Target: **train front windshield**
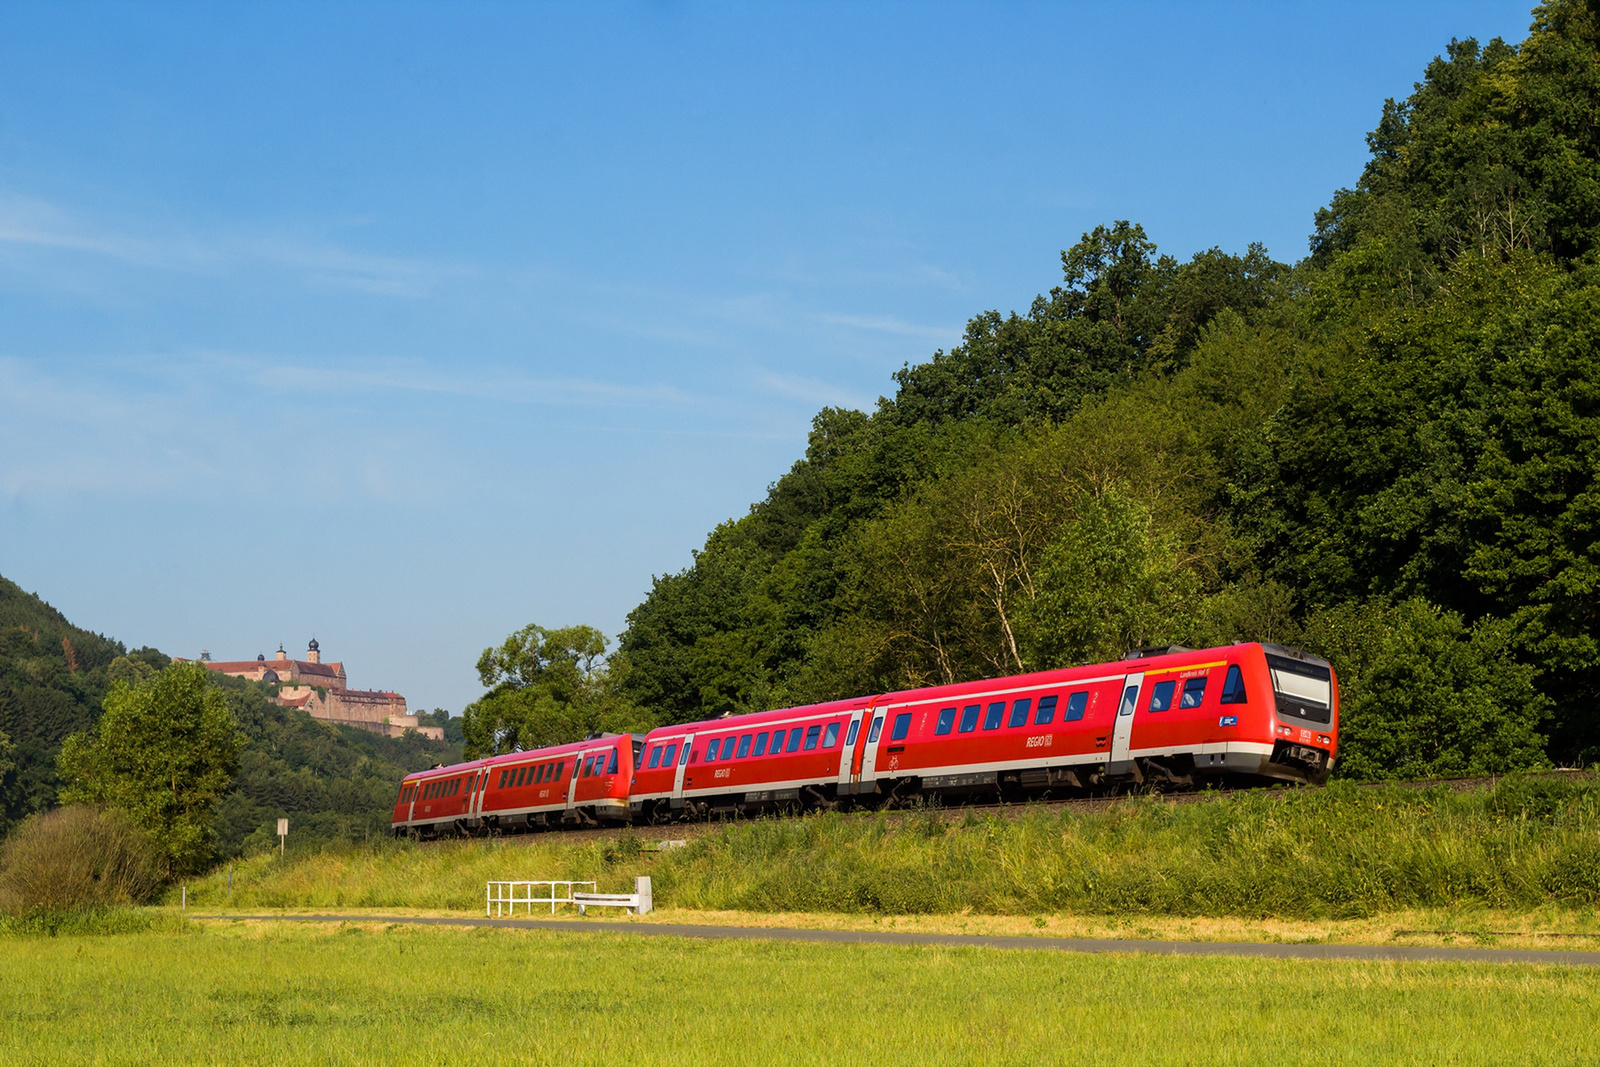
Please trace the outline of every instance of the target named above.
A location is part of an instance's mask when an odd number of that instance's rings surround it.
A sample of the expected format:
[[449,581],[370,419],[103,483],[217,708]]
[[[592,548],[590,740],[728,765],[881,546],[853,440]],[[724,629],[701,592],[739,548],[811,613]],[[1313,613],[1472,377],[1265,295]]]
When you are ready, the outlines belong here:
[[1268,653],[1266,657],[1274,689],[1278,714],[1323,724],[1329,723],[1331,719],[1332,677],[1330,668],[1326,665],[1298,660]]

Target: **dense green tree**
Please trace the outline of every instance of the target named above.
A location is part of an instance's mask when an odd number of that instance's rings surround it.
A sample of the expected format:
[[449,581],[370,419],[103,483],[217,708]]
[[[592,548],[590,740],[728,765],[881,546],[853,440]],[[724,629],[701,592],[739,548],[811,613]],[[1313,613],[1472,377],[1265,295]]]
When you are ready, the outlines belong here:
[[217,803],[232,784],[242,740],[227,701],[205,666],[179,662],[137,683],[116,680],[106,696],[104,713],[92,731],[72,735],[64,743],[59,760],[62,777],[70,783],[61,795],[64,802],[104,805],[125,812],[163,851],[170,874],[199,870],[213,856],[212,817]]
[[599,631],[587,626],[548,629],[531,624],[508,637],[500,646],[485,649],[478,662],[479,679],[489,692],[464,710],[462,726],[469,758],[578,740],[596,732],[627,732],[648,728],[654,723],[626,702],[617,676],[626,669],[626,661],[607,662],[607,640]]
[[1350,603],[1312,615],[1299,637],[1302,644],[1333,659],[1341,676],[1341,756],[1335,770],[1340,776],[1358,778],[1421,778],[1497,774],[1545,765],[1543,725],[1550,703],[1536,690],[1534,668],[1518,661],[1513,644],[1513,628],[1503,620],[1485,618],[1470,626],[1459,616],[1419,598],[1411,598],[1392,608],[1378,601]]

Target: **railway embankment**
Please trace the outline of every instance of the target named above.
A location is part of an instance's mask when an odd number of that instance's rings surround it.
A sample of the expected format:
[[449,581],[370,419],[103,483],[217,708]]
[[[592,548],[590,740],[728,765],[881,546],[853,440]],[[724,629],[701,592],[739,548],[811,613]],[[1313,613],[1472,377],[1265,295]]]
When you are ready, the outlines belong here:
[[[188,884],[189,906],[211,910],[377,908],[481,912],[485,882],[492,879],[579,879],[596,881],[602,891],[626,887],[640,873],[652,876],[657,906],[667,911],[858,916],[1087,917],[1323,921],[1459,909],[1490,909],[1502,917],[1534,912],[1591,915],[1600,903],[1600,780],[1584,776],[1505,778],[1479,788],[1334,785],[1322,790],[1254,791],[1186,798],[1140,797],[1091,806],[1039,805],[1020,809],[819,814],[694,827],[447,841],[425,846],[389,840],[288,855],[262,854]],[[663,836],[683,839],[681,847],[655,849]]]

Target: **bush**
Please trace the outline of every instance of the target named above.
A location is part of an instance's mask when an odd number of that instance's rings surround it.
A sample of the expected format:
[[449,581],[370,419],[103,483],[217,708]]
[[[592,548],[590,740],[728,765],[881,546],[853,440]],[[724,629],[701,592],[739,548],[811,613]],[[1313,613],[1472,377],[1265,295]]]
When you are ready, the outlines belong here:
[[8,837],[0,854],[0,912],[15,916],[46,913],[56,914],[117,907],[146,902],[160,885],[160,853],[147,836],[120,813],[75,805],[28,818]]

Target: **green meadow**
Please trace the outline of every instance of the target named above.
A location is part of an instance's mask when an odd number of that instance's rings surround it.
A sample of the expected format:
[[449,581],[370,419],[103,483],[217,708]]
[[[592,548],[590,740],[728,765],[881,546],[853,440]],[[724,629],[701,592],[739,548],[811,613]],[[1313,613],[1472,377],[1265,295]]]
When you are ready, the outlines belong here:
[[996,950],[646,939],[612,935],[401,927],[367,922],[325,927],[223,922],[182,924],[138,934],[0,939],[0,1061],[10,1064],[319,1063],[548,1064],[1131,1063],[1576,1063],[1600,1057],[1600,970],[1551,966],[1369,963],[1101,956]]
[[1600,899],[1600,785],[1592,777],[1506,779],[1476,792],[1337,784],[1321,790],[1253,791],[1176,803],[1159,797],[1138,798],[1094,810],[1045,808],[822,815],[728,823],[690,836],[686,847],[650,854],[633,832],[576,841],[554,834],[417,844],[385,841],[279,857],[260,855],[229,868],[190,883],[189,904],[205,910],[387,908],[482,912],[485,881],[493,879],[580,879],[597,881],[602,892],[624,890],[640,873],[652,876],[657,907],[695,911],[853,915],[1145,916],[1312,920],[1364,918],[1420,909],[1491,909],[1509,914],[1554,909],[1591,917]]

